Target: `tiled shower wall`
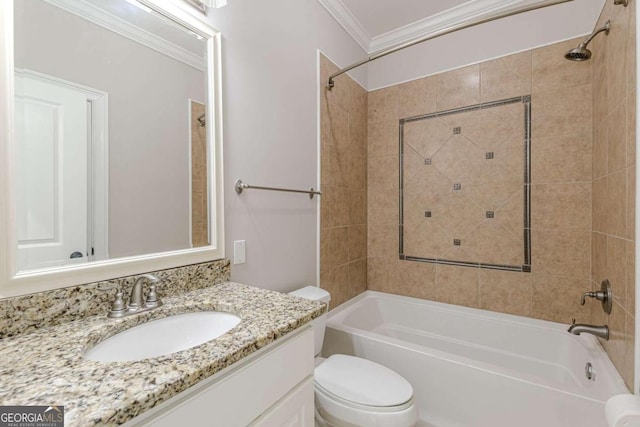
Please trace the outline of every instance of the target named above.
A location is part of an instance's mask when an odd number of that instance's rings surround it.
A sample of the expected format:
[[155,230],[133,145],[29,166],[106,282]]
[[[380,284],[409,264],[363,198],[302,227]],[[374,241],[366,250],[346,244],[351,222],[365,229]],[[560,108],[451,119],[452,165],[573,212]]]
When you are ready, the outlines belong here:
[[591,48],[593,52],[593,181],[592,185],[593,197],[592,212],[593,220],[592,243],[592,288],[599,291],[601,280],[609,279],[615,297],[611,315],[605,315],[598,302],[591,302],[592,322],[596,324],[608,324],[611,332],[610,340],[602,342],[610,357],[629,387],[633,390],[634,358],[635,269],[635,137],[636,68],[635,47],[635,1],[631,1],[627,8],[613,5],[613,1],[608,1],[598,22],[598,28],[611,19],[611,30],[608,36],[602,34],[595,39]]
[[330,292],[332,297],[331,308],[336,307],[351,298],[365,291],[367,287],[367,171],[367,92],[347,75],[342,76],[331,92],[325,86],[329,75],[339,69],[323,55],[320,55],[320,68],[321,79],[320,94],[321,128],[321,213],[320,286]]
[[[562,57],[568,49],[577,45],[580,40],[572,40],[451,71],[368,93],[368,289],[377,290],[467,306],[569,323],[572,318],[589,320],[590,309],[579,305],[581,293],[590,290],[592,122],[592,63],[569,62]],[[398,260],[398,119],[529,94],[532,98],[532,156],[531,173],[532,273],[512,272]]]

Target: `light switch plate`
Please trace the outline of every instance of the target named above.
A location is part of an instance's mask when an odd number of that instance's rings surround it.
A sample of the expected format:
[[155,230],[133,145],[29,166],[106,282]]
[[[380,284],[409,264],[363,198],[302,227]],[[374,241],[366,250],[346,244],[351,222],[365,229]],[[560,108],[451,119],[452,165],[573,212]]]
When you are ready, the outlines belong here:
[[246,263],[246,241],[244,240],[237,240],[239,241],[234,241],[234,262],[233,260],[234,265]]

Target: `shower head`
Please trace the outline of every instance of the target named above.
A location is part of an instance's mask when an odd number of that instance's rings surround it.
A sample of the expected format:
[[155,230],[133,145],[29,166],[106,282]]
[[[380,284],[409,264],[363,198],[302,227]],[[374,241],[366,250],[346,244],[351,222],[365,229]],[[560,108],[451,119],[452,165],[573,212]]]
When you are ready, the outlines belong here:
[[581,43],[578,47],[572,49],[565,53],[565,59],[573,61],[585,61],[590,59],[593,53],[588,49]]
[[590,59],[593,53],[586,47],[591,41],[598,33],[603,32],[608,35],[610,28],[610,21],[607,21],[604,26],[596,30],[586,39],[575,48],[568,51],[565,55],[565,59],[572,61],[585,61]]

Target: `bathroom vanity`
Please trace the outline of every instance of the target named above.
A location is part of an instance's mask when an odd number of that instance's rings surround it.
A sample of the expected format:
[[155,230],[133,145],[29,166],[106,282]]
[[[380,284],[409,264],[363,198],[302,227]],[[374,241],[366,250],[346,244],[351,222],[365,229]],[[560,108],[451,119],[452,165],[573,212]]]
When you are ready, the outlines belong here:
[[[148,312],[120,319],[109,319],[105,314],[88,317],[0,340],[0,374],[3,386],[0,390],[0,405],[56,405],[65,406],[65,426],[112,425],[145,426],[206,425],[243,426],[313,425],[313,335],[310,321],[327,311],[325,304],[235,283],[228,282],[165,298],[164,305]],[[123,362],[96,362],[85,357],[87,351],[107,338],[140,324],[172,315],[200,311],[219,311],[235,314],[241,318],[240,324],[213,340],[189,349],[159,357]]]

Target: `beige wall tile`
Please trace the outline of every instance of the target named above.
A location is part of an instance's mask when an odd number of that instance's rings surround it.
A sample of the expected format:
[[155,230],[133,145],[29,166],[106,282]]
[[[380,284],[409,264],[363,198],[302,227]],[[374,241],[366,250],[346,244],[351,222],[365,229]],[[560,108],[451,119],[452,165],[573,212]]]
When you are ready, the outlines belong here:
[[436,300],[441,302],[460,305],[477,308],[479,307],[479,273],[480,269],[476,268],[453,266],[438,264],[436,267]]
[[609,35],[603,38],[606,44],[605,51],[606,58],[604,65],[607,69],[608,99],[608,107],[610,112],[624,105],[626,101],[627,87],[627,70],[626,66],[627,50],[626,45],[628,37],[628,10],[622,7],[613,7],[608,17],[611,21],[612,30]]
[[367,236],[368,242],[367,249],[369,257],[392,258],[398,256],[398,235],[399,231],[398,226],[388,225],[369,225]]
[[387,120],[389,121],[368,122],[368,157],[389,156],[397,156],[399,152],[399,128],[398,121],[394,120]]
[[626,48],[626,60],[627,90],[631,91],[636,89],[637,82],[636,71],[637,62],[636,53],[636,6],[635,2],[630,2],[629,5],[630,9],[627,14],[628,20],[628,34]]
[[532,186],[531,206],[532,220],[532,228],[542,228],[591,229],[591,182],[576,182],[571,183],[540,184]]
[[607,235],[597,232],[592,232],[592,271],[591,278],[595,283],[600,284],[603,280],[607,278]]
[[605,212],[606,210],[605,225],[605,229],[608,234],[623,237],[626,232],[626,214],[627,210],[626,199],[626,172],[624,170],[613,173],[607,176],[606,199]]
[[399,161],[397,156],[386,156],[384,157],[376,157],[368,159],[367,181],[370,190],[375,191],[379,191],[386,194],[393,194],[393,191],[397,193]]
[[350,224],[349,207],[349,191],[347,188],[339,187],[334,187],[335,199],[334,211],[335,219],[335,226],[345,226]]
[[355,225],[353,226],[347,227],[348,241],[348,258],[349,262],[355,261],[367,257],[367,225]]
[[608,171],[608,162],[607,158],[608,148],[608,127],[606,126],[606,122],[601,122],[595,126],[593,133],[594,137],[592,154],[593,158],[592,164],[593,170],[593,179],[605,176]]
[[531,178],[533,183],[565,182],[570,181],[590,181],[592,172],[592,138],[590,129],[576,134],[538,138],[534,134],[532,141],[532,160],[531,164],[532,170]]
[[593,230],[603,233],[607,233],[607,223],[609,214],[607,204],[608,197],[607,188],[607,177],[602,177],[593,181],[592,186],[592,226]]
[[635,242],[631,241],[626,241],[626,272],[627,276],[626,285],[626,296],[625,300],[626,304],[624,308],[628,313],[635,314],[636,310],[636,304],[635,299],[636,295],[635,270]]
[[398,280],[398,258],[375,258],[369,257],[367,260],[367,287],[371,290],[396,294],[402,294],[403,290]]
[[532,133],[536,138],[572,134],[578,133],[591,128],[592,124],[591,109],[591,84],[567,88],[559,88],[553,91],[534,94],[532,98]]
[[369,185],[369,192],[367,196],[368,210],[368,220],[369,224],[384,225],[399,225],[398,191],[394,189],[392,193],[386,192],[382,189],[373,188]]
[[366,258],[348,264],[348,269],[349,285],[347,288],[347,298],[350,299],[367,290],[367,262]]
[[479,103],[480,99],[480,65],[470,66],[436,75],[437,87],[437,111],[455,108],[468,105],[473,105]]
[[582,38],[578,38],[532,50],[532,84],[534,93],[545,92],[552,90],[567,88],[591,83],[592,62],[588,61],[582,62],[567,61],[563,55],[569,50],[576,47],[582,40]]
[[391,87],[382,89],[371,92],[368,95],[368,121],[369,123],[394,121],[399,119],[398,106],[398,86],[393,86]]
[[582,293],[589,291],[591,288],[589,279],[582,279],[533,273],[532,284],[533,282],[533,298],[532,311],[533,317],[557,322],[570,324],[573,317],[579,323],[587,323],[590,318],[590,314],[589,307],[579,305]]
[[481,96],[481,102],[503,99],[531,94],[531,78],[532,62],[531,51],[528,51],[488,61],[480,64]]
[[[335,307],[366,289],[366,240],[367,206],[366,194],[367,178],[367,132],[368,98],[367,92],[346,75],[332,91],[326,90],[323,83],[321,90],[320,115],[321,145],[321,187],[323,194],[320,200],[320,219],[321,223],[320,240],[320,286],[328,290],[333,296],[332,307]],[[320,66],[320,75],[324,82],[330,73],[338,68],[321,55]]]
[[321,227],[324,228],[334,227],[336,224],[336,218],[334,212],[336,200],[336,194],[337,188],[329,185],[322,185],[322,195],[320,199],[320,215]]
[[402,286],[401,293],[408,296],[425,299],[435,299],[435,284],[436,264],[419,262],[405,261],[399,261],[399,282]]
[[626,336],[625,330],[626,324],[626,315],[624,310],[618,303],[614,302],[611,314],[607,316],[607,323],[609,327],[609,340],[607,341],[600,339],[599,340],[607,352],[611,360],[616,368],[621,374],[625,372],[625,368],[626,350],[625,346]]
[[627,149],[626,132],[626,102],[623,105],[612,111],[607,121],[607,172],[610,173],[617,171],[623,168],[627,165],[626,153]]
[[627,264],[626,250],[627,248],[625,240],[607,235],[607,264],[606,277],[611,284],[614,300],[624,307],[626,304],[626,294],[627,274],[626,270]]
[[591,241],[591,232],[587,230],[545,229],[545,230],[532,230],[532,269],[535,273],[586,278],[590,277]]
[[328,228],[321,228],[320,233],[320,270],[327,272],[331,270],[336,265],[336,261],[334,257],[334,254],[331,249],[331,237],[332,229]]
[[[607,69],[604,65],[604,59],[601,59],[602,63],[592,59],[593,63],[593,81],[592,85],[593,89],[593,97],[592,101],[594,118],[594,123],[599,124],[603,122],[608,115],[608,110],[609,106],[608,99],[608,80]],[[595,53],[593,57],[604,55],[603,54],[604,49],[596,47],[595,43],[591,48]],[[597,37],[594,41],[600,41]]]
[[636,151],[636,92],[634,88],[627,96],[626,121],[626,128],[627,156],[626,154],[627,161],[627,165],[635,165]]
[[531,316],[532,310],[532,298],[533,294],[532,281],[532,275],[528,273],[513,272],[481,269],[480,272],[480,308],[493,311],[525,316]]
[[400,118],[403,118],[431,113],[436,111],[436,81],[435,77],[426,77],[398,85],[398,113]]
[[351,225],[367,225],[367,202],[366,183],[363,187],[354,189],[348,189],[349,209],[349,214]]
[[624,369],[621,373],[627,386],[630,390],[634,390],[634,383],[635,343],[635,318],[628,313],[625,314],[625,339]]
[[635,208],[636,200],[636,167],[633,166],[626,169],[626,230],[625,237],[631,240],[635,240],[635,220],[636,206]]

